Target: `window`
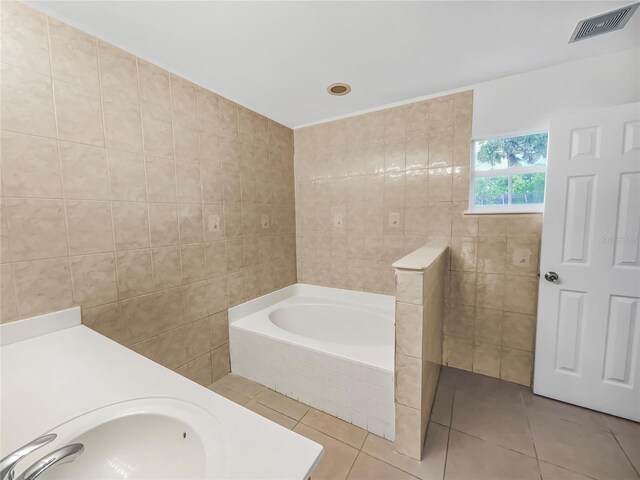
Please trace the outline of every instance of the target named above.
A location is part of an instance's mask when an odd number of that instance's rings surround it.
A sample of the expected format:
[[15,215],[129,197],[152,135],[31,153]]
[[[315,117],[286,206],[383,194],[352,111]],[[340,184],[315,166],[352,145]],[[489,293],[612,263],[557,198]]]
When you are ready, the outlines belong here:
[[470,213],[532,212],[542,211],[544,199],[548,136],[547,132],[527,135],[504,137],[473,141],[472,150],[472,167],[470,195]]

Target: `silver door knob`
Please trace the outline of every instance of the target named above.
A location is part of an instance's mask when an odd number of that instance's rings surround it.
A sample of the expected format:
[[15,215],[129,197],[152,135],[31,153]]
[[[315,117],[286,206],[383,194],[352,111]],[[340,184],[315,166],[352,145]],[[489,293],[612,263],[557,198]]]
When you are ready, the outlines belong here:
[[552,271],[546,273],[545,274],[544,276],[546,280],[553,283],[557,283],[559,281],[559,277],[557,273]]

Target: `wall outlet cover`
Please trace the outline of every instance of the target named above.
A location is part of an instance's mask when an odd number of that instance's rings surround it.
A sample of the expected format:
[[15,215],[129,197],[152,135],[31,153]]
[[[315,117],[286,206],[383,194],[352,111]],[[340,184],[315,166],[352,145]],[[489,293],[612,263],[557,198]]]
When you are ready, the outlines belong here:
[[395,227],[399,225],[400,223],[400,213],[398,212],[390,212],[388,216],[388,226],[391,227]]
[[208,218],[207,223],[207,227],[209,232],[215,232],[220,230],[220,216],[218,215],[209,215]]
[[512,265],[527,266],[530,264],[532,253],[530,249],[520,248],[515,248],[512,257]]

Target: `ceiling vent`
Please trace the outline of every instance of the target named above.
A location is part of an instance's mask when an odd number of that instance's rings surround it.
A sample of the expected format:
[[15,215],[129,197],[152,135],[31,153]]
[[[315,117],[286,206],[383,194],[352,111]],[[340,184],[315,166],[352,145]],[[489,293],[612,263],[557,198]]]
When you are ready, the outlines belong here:
[[640,3],[635,3],[609,12],[580,21],[577,25],[569,41],[571,43],[606,33],[616,30],[622,29],[629,20],[637,8]]

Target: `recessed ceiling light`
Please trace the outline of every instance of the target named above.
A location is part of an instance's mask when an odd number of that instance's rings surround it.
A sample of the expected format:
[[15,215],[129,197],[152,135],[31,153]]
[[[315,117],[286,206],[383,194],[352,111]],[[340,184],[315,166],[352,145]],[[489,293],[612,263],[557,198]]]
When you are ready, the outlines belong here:
[[330,85],[327,89],[327,90],[331,95],[338,96],[342,96],[347,94],[351,92],[351,86],[345,83],[335,83]]

